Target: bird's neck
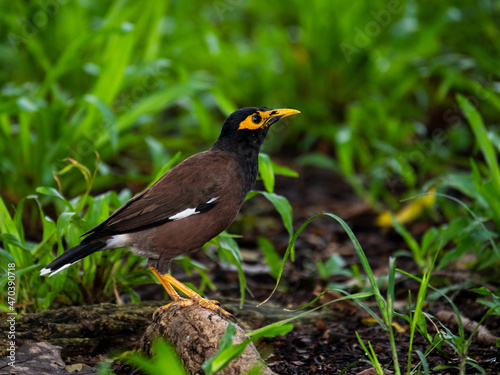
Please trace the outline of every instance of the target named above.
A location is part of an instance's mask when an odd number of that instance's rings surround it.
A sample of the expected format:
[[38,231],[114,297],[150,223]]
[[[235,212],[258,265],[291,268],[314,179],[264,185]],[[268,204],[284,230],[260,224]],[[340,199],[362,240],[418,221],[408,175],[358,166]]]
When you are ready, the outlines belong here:
[[262,142],[258,139],[251,139],[254,137],[241,140],[222,138],[218,139],[211,148],[211,150],[219,150],[227,153],[233,156],[238,161],[242,168],[245,182],[244,185],[246,189],[244,193],[245,196],[254,186],[258,173],[258,156]]

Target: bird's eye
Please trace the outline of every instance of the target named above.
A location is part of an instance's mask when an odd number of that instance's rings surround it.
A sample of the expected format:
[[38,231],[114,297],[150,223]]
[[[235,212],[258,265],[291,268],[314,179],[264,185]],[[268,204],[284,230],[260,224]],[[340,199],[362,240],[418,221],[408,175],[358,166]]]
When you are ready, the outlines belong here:
[[254,115],[253,115],[252,119],[253,123],[258,124],[262,121],[262,119],[260,115],[256,114]]

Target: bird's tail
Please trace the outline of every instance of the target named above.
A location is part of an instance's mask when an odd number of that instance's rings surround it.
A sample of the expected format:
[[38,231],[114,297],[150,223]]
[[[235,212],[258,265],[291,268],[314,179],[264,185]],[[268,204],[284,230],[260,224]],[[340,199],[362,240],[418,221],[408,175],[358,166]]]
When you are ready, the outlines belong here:
[[40,276],[47,275],[52,276],[60,271],[64,269],[93,253],[100,250],[103,250],[107,243],[98,241],[96,242],[92,242],[81,244],[69,249],[66,251],[47,266],[40,271]]

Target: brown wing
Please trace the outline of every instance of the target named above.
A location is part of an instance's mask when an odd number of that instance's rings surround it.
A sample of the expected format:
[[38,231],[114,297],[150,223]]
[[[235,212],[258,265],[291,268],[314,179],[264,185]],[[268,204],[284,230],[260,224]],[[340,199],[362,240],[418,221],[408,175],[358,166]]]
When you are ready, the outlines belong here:
[[[130,200],[117,210],[105,221],[85,234],[93,234],[87,237],[84,241],[121,233],[135,232],[160,225],[170,221],[171,217],[187,209],[197,209],[201,213],[208,211],[216,205],[218,201],[207,203],[212,199],[218,197],[220,183],[229,177],[226,168],[228,164],[227,155],[217,152],[208,151],[194,155],[170,170],[153,185]],[[221,178],[221,169],[225,177]]]

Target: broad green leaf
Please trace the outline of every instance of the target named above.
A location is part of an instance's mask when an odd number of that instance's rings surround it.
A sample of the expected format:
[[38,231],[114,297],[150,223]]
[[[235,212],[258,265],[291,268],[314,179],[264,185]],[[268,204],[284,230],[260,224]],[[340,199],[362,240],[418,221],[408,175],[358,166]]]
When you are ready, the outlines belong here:
[[165,374],[172,374],[187,375],[187,372],[182,363],[182,362],[173,345],[163,340],[158,340],[153,344],[153,348],[154,358],[157,364],[156,369],[155,375],[159,373],[158,370]]
[[425,252],[429,251],[431,246],[439,239],[440,233],[439,233],[437,228],[435,227],[430,227],[425,233],[422,239],[421,244],[422,251]]
[[425,355],[419,350],[416,350],[416,352],[420,360],[422,368],[424,369],[424,375],[428,375],[430,374],[429,370],[429,366]]
[[221,256],[223,260],[225,259],[229,263],[234,265],[237,267],[240,287],[240,307],[242,307],[244,303],[245,295],[245,290],[247,286],[246,281],[245,275],[243,270],[242,265],[243,260],[238,246],[234,239],[222,233],[219,237],[220,240],[219,245],[219,251],[221,252]]
[[62,248],[62,237],[63,235],[66,231],[71,221],[74,217],[79,217],[77,213],[73,212],[63,212],[59,217],[57,221],[56,231],[57,239],[57,240]]
[[270,201],[282,217],[283,223],[288,232],[291,238],[293,235],[293,228],[292,223],[293,213],[292,208],[288,200],[283,196],[268,192],[259,192],[263,195]]
[[207,374],[212,374],[223,369],[228,365],[230,361],[239,356],[251,342],[249,339],[244,341],[239,344],[230,346],[220,353],[213,361],[210,366],[206,370]]
[[0,242],[1,242],[5,245],[13,246],[21,249],[29,251],[29,249],[24,245],[20,242],[20,241],[14,234],[10,233],[2,233],[4,234],[0,234]]
[[19,234],[16,228],[16,226],[10,215],[10,214],[1,197],[0,198],[0,233],[8,234],[12,234],[14,236],[18,239],[19,239]]
[[262,237],[258,237],[257,242],[258,246],[262,251],[266,260],[267,264],[269,265],[272,276],[276,278],[279,273],[280,257],[276,251],[273,244],[266,238]]
[[55,189],[51,187],[38,187],[37,189],[36,187],[36,192],[49,196],[57,197],[57,198],[61,199],[66,206],[72,211],[74,210],[70,202],[60,193]]
[[120,359],[130,363],[135,367],[139,369],[147,375],[169,375],[173,374],[180,375],[186,375],[188,374],[173,346],[162,339],[155,340],[152,345],[153,358],[151,359],[142,353],[132,352],[128,352],[121,356]]
[[267,192],[272,193],[274,190],[274,185],[275,181],[273,168],[271,160],[267,154],[260,153],[258,158],[259,170],[260,175],[262,179]]
[[247,333],[247,334],[253,341],[257,340],[262,337],[270,337],[283,336],[290,332],[294,327],[292,324],[286,323],[281,324],[281,322],[277,322],[278,324],[271,324],[267,326]]
[[247,334],[250,338],[236,345],[232,345],[236,330],[234,326],[230,323],[227,328],[225,334],[221,340],[219,352],[203,364],[203,368],[207,374],[212,374],[225,368],[229,363],[232,360],[240,355],[250,343],[255,341],[262,337],[270,337],[283,336],[290,332],[293,328],[293,324],[277,324],[281,322],[277,322]]
[[487,289],[487,288],[483,286],[484,287],[470,289],[469,291],[483,295],[492,296],[493,294],[492,292]]
[[272,168],[275,175],[280,175],[288,177],[293,177],[295,178],[299,176],[298,172],[288,167],[281,165],[278,164],[271,160]]

